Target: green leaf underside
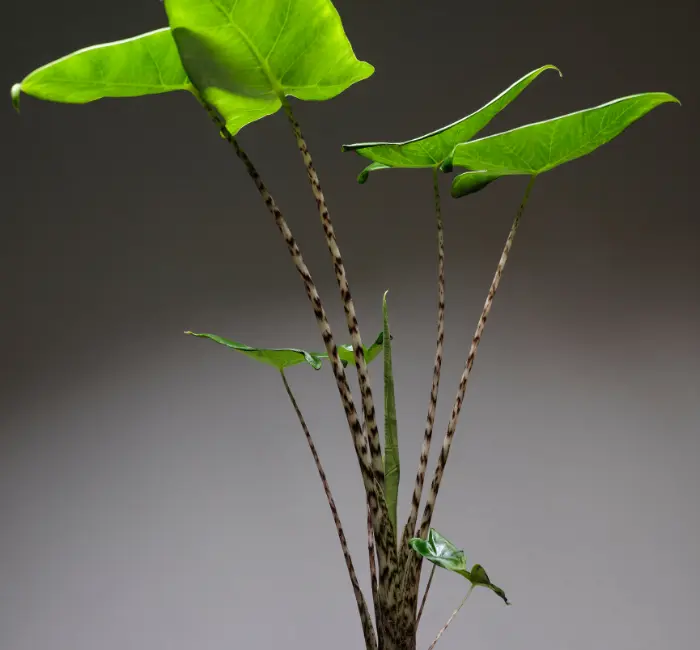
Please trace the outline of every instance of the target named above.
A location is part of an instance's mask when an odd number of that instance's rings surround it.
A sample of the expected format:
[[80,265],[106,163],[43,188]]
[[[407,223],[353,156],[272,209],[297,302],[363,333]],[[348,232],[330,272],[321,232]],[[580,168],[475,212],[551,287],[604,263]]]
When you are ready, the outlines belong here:
[[457,145],[443,167],[448,171],[452,165],[473,170],[455,177],[452,186],[452,195],[456,198],[476,192],[501,176],[524,175],[537,175],[586,155],[615,138],[630,125],[661,104],[679,101],[668,93],[656,92],[639,94],[614,100],[598,106],[548,120],[523,126],[501,133]]
[[320,369],[322,364],[320,356],[314,353],[292,348],[284,348],[272,349],[256,348],[245,345],[217,335],[204,333],[196,333],[188,331],[184,333],[190,335],[200,338],[208,339],[249,356],[249,357],[272,366],[279,370],[302,363],[306,363],[316,370]]
[[193,89],[182,65],[171,31],[167,27],[134,37],[114,42],[96,45],[79,50],[47,64],[33,71],[12,89],[13,104],[18,107],[20,91],[38,99],[62,103],[82,104],[105,98],[132,97]]
[[[236,351],[241,352],[254,359],[272,366],[279,370],[299,364],[306,363],[316,370],[321,368],[323,359],[327,359],[329,355],[292,348],[254,348],[214,334],[187,332],[185,334],[210,340]],[[363,345],[368,363],[378,355],[383,346],[383,333],[381,333],[369,348]],[[353,349],[351,345],[343,345],[338,347],[339,356],[345,366],[354,361]]]
[[400,464],[396,410],[392,361],[391,339],[388,316],[388,310],[386,298],[387,292],[383,299],[383,318],[384,328],[383,332],[384,348],[384,393],[385,427],[384,461],[385,475],[385,492],[388,511],[394,530],[398,532],[397,525],[398,494],[400,479]]
[[514,100],[544,71],[550,69],[560,71],[554,65],[546,65],[527,74],[517,81],[480,109],[456,122],[414,139],[403,142],[374,142],[343,145],[343,151],[354,151],[360,155],[374,161],[358,177],[359,183],[365,183],[371,171],[390,168],[431,168],[441,163],[451,152],[457,144],[468,140],[481,130],[500,112]]
[[228,130],[234,135],[246,125],[278,111],[284,96],[293,96],[302,100],[325,100],[335,97],[352,85],[371,76],[374,71],[373,66],[356,58],[351,45],[344,32],[340,17],[331,0],[175,0],[165,0],[166,12],[185,68],[204,100],[219,112],[226,122]]
[[440,567],[458,574],[466,578],[472,585],[486,587],[498,595],[508,605],[510,604],[503,590],[492,583],[483,567],[477,563],[472,567],[471,571],[467,570],[466,559],[464,552],[456,547],[453,543],[446,539],[435,530],[430,528],[427,539],[414,538],[409,541],[411,548],[424,558]]

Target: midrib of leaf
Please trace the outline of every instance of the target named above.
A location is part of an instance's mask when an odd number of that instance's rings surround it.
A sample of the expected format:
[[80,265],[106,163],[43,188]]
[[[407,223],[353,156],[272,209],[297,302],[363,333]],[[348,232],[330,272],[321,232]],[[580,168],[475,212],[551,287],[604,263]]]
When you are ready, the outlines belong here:
[[255,45],[248,36],[232,18],[232,14],[235,9],[236,3],[232,8],[231,13],[227,13],[219,4],[216,0],[211,0],[212,4],[225,18],[228,23],[239,35],[259,64],[261,69],[275,93],[281,100],[284,98],[284,92],[281,85],[272,73],[267,62],[267,58],[263,57]]

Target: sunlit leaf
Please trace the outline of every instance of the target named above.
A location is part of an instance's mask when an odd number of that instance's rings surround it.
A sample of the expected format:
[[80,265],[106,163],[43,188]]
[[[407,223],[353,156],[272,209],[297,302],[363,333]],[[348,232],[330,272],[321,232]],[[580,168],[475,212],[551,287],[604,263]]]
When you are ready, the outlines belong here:
[[503,590],[491,582],[484,568],[476,563],[469,572],[466,567],[466,558],[464,552],[458,548],[451,542],[431,528],[426,539],[414,538],[409,541],[411,548],[424,558],[440,567],[458,574],[470,581],[473,585],[486,587],[498,595],[508,605],[510,604]]
[[484,128],[494,117],[514,100],[545,70],[558,70],[554,65],[546,65],[530,72],[517,81],[480,109],[456,122],[414,139],[403,142],[374,142],[343,145],[343,151],[353,151],[375,162],[363,170],[357,179],[361,183],[365,183],[371,171],[392,168],[434,168],[447,158],[457,144],[467,141]]
[[247,124],[278,111],[284,96],[293,96],[303,100],[325,100],[335,97],[352,85],[370,76],[375,69],[369,64],[358,60],[344,31],[340,17],[331,0],[165,0],[166,11],[185,69],[206,102],[215,107],[224,119],[230,132],[234,135]]
[[279,370],[302,363],[306,363],[317,370],[321,368],[322,362],[319,355],[299,349],[287,348],[268,349],[251,347],[213,334],[188,332],[184,334],[211,340],[230,349],[240,352],[256,360],[274,367]]
[[386,343],[384,345],[384,395],[385,429],[384,461],[385,473],[385,492],[388,511],[394,530],[397,530],[397,516],[398,494],[400,479],[400,462],[398,438],[397,421],[392,363],[391,337],[390,333],[386,292],[383,299],[383,320],[384,324],[383,339]]
[[655,92],[639,94],[614,100],[602,105],[457,145],[442,167],[447,171],[453,166],[464,167],[471,171],[455,177],[452,186],[452,195],[456,198],[478,191],[497,178],[513,175],[537,175],[590,153],[613,139],[629,126],[659,105],[671,102],[679,103],[677,99],[668,93]]
[[19,105],[20,92],[47,101],[82,104],[105,98],[131,97],[175,91],[192,90],[170,30],[166,27],[135,37],[85,48],[42,66],[29,74],[12,88],[12,99],[17,109]]

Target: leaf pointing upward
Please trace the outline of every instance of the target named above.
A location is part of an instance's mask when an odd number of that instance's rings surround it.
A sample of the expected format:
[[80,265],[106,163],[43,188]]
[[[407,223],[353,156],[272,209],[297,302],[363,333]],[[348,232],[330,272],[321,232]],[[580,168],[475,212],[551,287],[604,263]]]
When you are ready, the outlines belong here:
[[679,103],[671,94],[660,92],[639,94],[617,99],[602,105],[457,145],[452,155],[442,166],[446,172],[454,165],[473,170],[455,177],[452,186],[452,195],[456,198],[478,191],[500,177],[512,175],[537,175],[590,153],[613,139],[633,123],[661,104],[672,102]]
[[554,65],[545,65],[525,75],[480,109],[456,122],[414,139],[403,142],[371,142],[343,145],[342,151],[354,151],[360,155],[374,161],[358,176],[358,182],[365,183],[371,171],[392,168],[433,168],[447,158],[457,144],[469,140],[486,126],[493,118],[513,101],[543,72],[550,69],[561,73]]

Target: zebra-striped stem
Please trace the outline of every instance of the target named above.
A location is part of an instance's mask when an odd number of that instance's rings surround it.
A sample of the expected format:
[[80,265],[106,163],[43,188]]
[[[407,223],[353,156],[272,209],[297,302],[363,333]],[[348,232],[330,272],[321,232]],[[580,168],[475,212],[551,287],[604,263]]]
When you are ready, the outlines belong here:
[[357,604],[362,626],[366,650],[378,650],[377,642],[368,606],[359,584],[345,535],[334,499],[332,495],[328,481],[310,432],[283,370],[280,373],[285,389],[295,411],[311,452],[323,486],[335,525]]

